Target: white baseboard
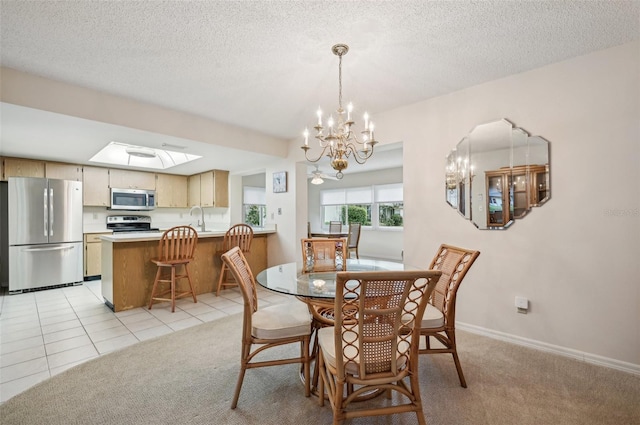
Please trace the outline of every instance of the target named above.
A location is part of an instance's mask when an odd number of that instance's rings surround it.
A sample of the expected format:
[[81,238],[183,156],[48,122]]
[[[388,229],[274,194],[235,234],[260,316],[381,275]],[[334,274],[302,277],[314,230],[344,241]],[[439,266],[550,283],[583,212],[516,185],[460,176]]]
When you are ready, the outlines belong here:
[[633,374],[640,375],[640,365],[621,361],[601,356],[547,343],[489,329],[465,323],[456,322],[456,328],[462,330],[515,344],[555,354],[614,369]]

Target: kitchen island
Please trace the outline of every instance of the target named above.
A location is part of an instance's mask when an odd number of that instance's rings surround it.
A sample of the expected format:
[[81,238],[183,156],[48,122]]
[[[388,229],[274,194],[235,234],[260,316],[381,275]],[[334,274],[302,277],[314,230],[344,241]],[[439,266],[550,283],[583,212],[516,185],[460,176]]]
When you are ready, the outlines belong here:
[[[148,305],[157,268],[150,260],[157,255],[158,242],[164,232],[146,232],[144,233],[125,233],[105,235],[100,236],[102,243],[102,294],[106,304],[116,312],[127,310]],[[189,265],[189,271],[196,294],[201,294],[215,292],[222,262],[216,253],[220,251],[226,231],[198,232],[198,242],[193,260]],[[275,230],[265,230],[255,229],[250,252],[247,258],[254,275],[267,268],[267,238],[269,234],[275,234]],[[179,284],[188,285],[183,279]]]

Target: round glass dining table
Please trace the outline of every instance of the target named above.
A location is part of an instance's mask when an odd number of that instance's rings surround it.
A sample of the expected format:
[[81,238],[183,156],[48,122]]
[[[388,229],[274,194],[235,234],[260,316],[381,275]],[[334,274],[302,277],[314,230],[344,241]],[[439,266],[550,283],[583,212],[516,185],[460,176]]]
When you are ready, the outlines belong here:
[[[274,266],[261,271],[256,277],[257,283],[266,288],[280,293],[307,298],[324,298],[331,299],[335,298],[336,280],[336,271],[330,271],[302,273],[302,263],[293,262]],[[390,270],[394,271],[405,270],[413,270],[417,268],[397,262],[367,259],[347,259],[347,271],[381,271]]]

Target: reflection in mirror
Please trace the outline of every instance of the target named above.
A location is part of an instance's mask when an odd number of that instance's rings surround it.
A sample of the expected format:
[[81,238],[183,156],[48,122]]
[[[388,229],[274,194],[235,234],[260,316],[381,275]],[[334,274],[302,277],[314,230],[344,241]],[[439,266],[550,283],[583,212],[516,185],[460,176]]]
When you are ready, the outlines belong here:
[[472,173],[469,162],[469,142],[468,138],[464,138],[450,154],[447,158],[446,187],[446,192],[447,202],[463,216],[469,220],[471,212],[469,208],[469,193],[467,189],[470,185],[470,181],[472,177]]
[[447,157],[446,176],[446,201],[467,219],[471,220],[479,229],[504,229],[510,226],[514,220],[524,217],[533,206],[540,206],[549,199],[549,143],[539,136],[531,137],[524,129],[516,128],[508,121],[506,119],[477,126],[456,147]]
[[458,195],[456,175],[455,171],[457,167],[456,156],[456,151],[455,149],[447,156],[446,179],[446,199],[450,206],[456,209],[458,208]]

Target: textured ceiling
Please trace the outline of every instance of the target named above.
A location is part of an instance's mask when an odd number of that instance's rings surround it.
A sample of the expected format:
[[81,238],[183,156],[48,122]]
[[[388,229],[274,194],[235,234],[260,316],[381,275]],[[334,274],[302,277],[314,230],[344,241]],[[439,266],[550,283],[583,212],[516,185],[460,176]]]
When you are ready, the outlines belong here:
[[217,120],[286,139],[299,137],[303,128],[314,124],[314,112],[320,104],[326,110],[337,107],[337,59],[330,51],[332,44],[347,43],[351,49],[343,60],[343,93],[345,101],[353,100],[356,110],[366,108],[370,114],[387,110],[640,38],[640,2],[636,1],[317,1],[67,1],[1,1],[1,62],[3,66]]

